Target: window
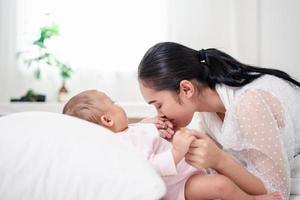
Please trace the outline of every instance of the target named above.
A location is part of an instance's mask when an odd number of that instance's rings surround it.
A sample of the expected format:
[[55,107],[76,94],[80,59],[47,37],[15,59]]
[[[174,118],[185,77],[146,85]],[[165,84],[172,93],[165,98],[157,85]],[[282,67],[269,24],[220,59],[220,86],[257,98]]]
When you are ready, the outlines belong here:
[[38,36],[38,31],[41,26],[50,25],[52,20],[60,26],[60,37],[55,38],[48,44],[52,51],[62,60],[68,63],[71,67],[80,71],[83,69],[101,71],[136,71],[139,62],[146,51],[149,47],[158,42],[167,40],[167,0],[161,0],[83,0],[79,1],[69,0],[17,0],[17,51],[25,51],[29,49],[32,43]]
[[[67,83],[68,88],[71,95],[75,94],[83,90],[92,88],[104,91],[116,101],[137,102],[143,102],[142,98],[140,94],[136,77],[137,68],[139,63],[147,49],[156,43],[168,40],[168,0],[83,0],[16,0],[16,11],[17,15],[16,26],[16,43],[18,52],[32,50],[32,42],[37,40],[40,27],[51,25],[53,21],[60,26],[60,36],[52,39],[47,43],[47,47],[61,61],[71,66],[75,73]],[[56,101],[56,95],[61,82],[56,72],[44,73],[55,69],[42,67],[42,81],[19,81],[20,88],[26,91],[28,87],[47,95],[47,101]],[[24,75],[33,77],[32,73],[20,62],[18,69]]]

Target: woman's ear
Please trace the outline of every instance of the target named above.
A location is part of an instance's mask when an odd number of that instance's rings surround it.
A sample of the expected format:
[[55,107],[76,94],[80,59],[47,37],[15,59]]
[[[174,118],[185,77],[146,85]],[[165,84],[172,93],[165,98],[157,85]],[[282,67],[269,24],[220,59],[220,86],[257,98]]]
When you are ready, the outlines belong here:
[[180,94],[184,95],[186,98],[190,98],[194,95],[195,91],[195,88],[191,81],[186,80],[182,80],[180,83]]
[[109,129],[113,127],[114,123],[113,119],[108,115],[104,114],[106,115],[102,115],[100,118],[102,125],[103,125],[108,128],[109,128]]

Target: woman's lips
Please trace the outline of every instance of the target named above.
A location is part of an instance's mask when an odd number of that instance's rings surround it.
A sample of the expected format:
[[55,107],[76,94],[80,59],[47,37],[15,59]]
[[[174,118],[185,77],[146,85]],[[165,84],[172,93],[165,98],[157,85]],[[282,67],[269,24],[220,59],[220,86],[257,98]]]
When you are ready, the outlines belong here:
[[173,127],[172,129],[176,131],[177,129],[176,123],[174,119],[172,119],[168,120],[172,123]]

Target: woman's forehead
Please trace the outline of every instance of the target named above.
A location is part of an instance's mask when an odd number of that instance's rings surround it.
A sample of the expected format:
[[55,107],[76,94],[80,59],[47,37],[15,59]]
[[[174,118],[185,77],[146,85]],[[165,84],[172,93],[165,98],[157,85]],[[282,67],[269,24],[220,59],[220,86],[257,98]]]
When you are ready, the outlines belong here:
[[168,101],[171,97],[173,100],[174,96],[173,92],[167,90],[157,91],[150,89],[145,89],[144,93],[142,92],[145,99],[149,104],[158,102],[168,99]]

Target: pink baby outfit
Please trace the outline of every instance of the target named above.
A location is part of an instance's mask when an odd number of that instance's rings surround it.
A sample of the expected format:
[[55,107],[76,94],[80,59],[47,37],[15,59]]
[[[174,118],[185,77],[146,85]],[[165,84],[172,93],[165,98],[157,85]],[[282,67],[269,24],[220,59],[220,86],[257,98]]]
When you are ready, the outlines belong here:
[[167,192],[163,199],[166,200],[184,200],[185,198],[184,192],[185,184],[187,180],[191,175],[196,174],[205,174],[205,171],[197,169],[186,163],[183,159],[177,166],[175,165],[172,153],[172,144],[166,140],[160,137],[157,129],[154,124],[139,123],[137,124],[133,124],[125,131],[116,134],[116,137],[118,137],[127,144],[137,149],[137,151],[141,153],[143,157],[147,159],[161,176],[165,183],[167,188]]

